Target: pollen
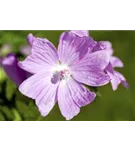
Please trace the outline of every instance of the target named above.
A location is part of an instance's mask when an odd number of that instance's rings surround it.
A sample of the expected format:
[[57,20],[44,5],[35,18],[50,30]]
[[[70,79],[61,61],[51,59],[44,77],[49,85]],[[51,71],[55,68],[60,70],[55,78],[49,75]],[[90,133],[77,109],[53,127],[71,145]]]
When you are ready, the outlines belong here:
[[69,67],[67,66],[69,65],[58,63],[60,64],[58,64],[54,67],[52,69],[52,74],[53,74],[51,79],[52,83],[56,84],[58,81],[63,81],[61,80],[65,81],[68,80],[71,76],[71,72]]

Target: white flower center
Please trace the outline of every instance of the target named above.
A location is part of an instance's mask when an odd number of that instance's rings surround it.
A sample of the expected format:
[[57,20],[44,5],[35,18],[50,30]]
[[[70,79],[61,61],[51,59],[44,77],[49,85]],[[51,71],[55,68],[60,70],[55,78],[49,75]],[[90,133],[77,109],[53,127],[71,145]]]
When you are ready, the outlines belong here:
[[55,84],[59,81],[63,81],[61,80],[66,81],[71,77],[71,72],[68,66],[69,65],[62,64],[60,63],[58,64],[54,67],[52,69],[53,76],[52,74],[51,82]]

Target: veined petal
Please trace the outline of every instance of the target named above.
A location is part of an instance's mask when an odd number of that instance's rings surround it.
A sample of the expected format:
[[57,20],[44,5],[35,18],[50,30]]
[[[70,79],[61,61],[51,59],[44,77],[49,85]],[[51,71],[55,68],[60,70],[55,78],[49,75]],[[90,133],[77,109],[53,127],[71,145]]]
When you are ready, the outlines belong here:
[[[114,86],[113,87],[117,87],[113,89],[116,90],[117,88],[120,83],[122,83],[125,88],[129,88],[129,84],[127,82],[125,78],[120,72],[114,71],[114,77],[115,75],[114,80],[116,80],[120,80],[117,82],[118,85],[115,86],[115,81],[114,82],[114,84],[113,81],[112,79],[112,86],[113,84],[114,85]],[[117,78],[118,79],[116,79],[116,78]]]
[[73,77],[79,82],[92,86],[100,86],[104,85],[108,83],[110,79],[108,75],[106,74],[105,74],[104,70],[108,65],[110,60],[110,56],[108,52],[106,51],[99,51],[97,52],[96,52],[88,54],[81,60],[76,63],[73,64],[71,68]]
[[113,56],[111,58],[111,63],[113,67],[120,67],[120,68],[124,66],[123,62],[117,57]]
[[31,54],[32,52],[32,54],[27,57],[24,61],[20,62],[19,61],[19,66],[23,69],[32,73],[33,73],[33,74],[38,72],[44,69],[48,69],[54,65],[56,65],[58,62],[58,57],[57,52],[55,48],[48,40],[44,39],[37,38],[34,42],[32,46]]
[[121,81],[118,76],[114,74],[115,75],[111,74],[110,75],[112,88],[115,92],[116,91],[118,87],[121,82]]
[[77,70],[79,69],[81,71],[80,69],[82,69],[82,71],[86,69],[94,69],[92,70],[96,69],[100,70],[98,69],[104,70],[108,65],[110,61],[110,56],[108,52],[104,50],[103,51],[99,51],[92,53],[88,53],[90,54],[85,55],[85,57],[77,62],[76,61],[73,65],[72,63],[72,70]]
[[110,80],[112,87],[113,90],[116,91],[120,83],[121,84],[122,83],[125,88],[128,88],[129,86],[127,82],[126,81],[125,77],[120,73],[116,71],[113,71],[113,75],[111,72],[107,72],[110,77],[111,80]]
[[61,82],[59,86],[58,93],[58,102],[62,115],[68,120],[72,119],[75,116],[80,112],[80,107],[85,106],[89,104],[94,100],[96,95],[95,94],[94,92],[91,92],[82,85],[80,84],[72,78],[70,78],[67,82],[65,81],[66,82]]
[[27,40],[30,46],[32,46],[34,42],[37,38],[34,36],[32,36],[34,35],[30,33],[27,37]]
[[56,63],[55,64],[58,62],[58,58],[57,51],[54,45],[49,41],[47,39],[37,38],[36,42],[35,40],[32,46],[32,53],[35,54],[42,54],[40,55],[44,56],[44,61],[48,62],[49,59],[50,64],[54,65],[52,64]]
[[89,35],[89,31],[87,30],[71,30],[71,32],[81,37],[85,37],[84,36],[88,37]]
[[105,47],[105,51],[106,50],[111,54],[109,55],[113,55],[114,51],[112,47],[112,43],[108,41],[102,41],[102,43]]
[[113,55],[113,51],[112,44],[108,41],[98,41],[100,42],[96,42],[95,46],[92,50],[92,52],[94,52],[102,50],[107,50],[111,56]]
[[88,49],[91,45],[95,44],[92,38],[86,37],[80,37],[75,34],[71,32],[66,32],[62,34],[60,38],[60,42],[58,48],[58,53],[60,61],[63,63],[70,65],[75,61],[82,59],[88,51]]
[[100,70],[95,70],[97,69],[93,70],[82,70],[82,67],[80,72],[79,70],[77,71],[73,71],[73,76],[78,82],[91,86],[96,87],[105,85],[109,83],[110,79],[110,77],[102,71]]
[[34,75],[26,80],[20,85],[19,89],[21,93],[30,98],[35,99],[37,105],[42,116],[46,116],[51,110],[52,109],[56,102],[56,93],[58,85],[59,84],[53,84],[51,81],[51,76],[49,72],[41,72]]
[[72,78],[67,82],[67,85],[69,89],[74,102],[80,107],[85,106],[89,104],[95,99],[96,95],[94,92],[92,92],[85,87],[81,84]]
[[69,87],[68,88],[68,83],[63,81],[64,82],[60,82],[58,90],[58,103],[60,110],[62,114],[66,119],[66,120],[70,120],[80,112],[80,108],[75,103],[73,98]]

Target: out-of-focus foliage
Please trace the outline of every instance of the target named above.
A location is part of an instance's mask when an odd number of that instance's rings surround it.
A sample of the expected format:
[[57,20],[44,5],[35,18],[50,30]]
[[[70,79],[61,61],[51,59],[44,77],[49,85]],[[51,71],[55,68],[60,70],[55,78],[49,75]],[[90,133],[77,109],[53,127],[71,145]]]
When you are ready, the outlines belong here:
[[[100,40],[104,41],[109,40],[113,45],[115,51],[115,55],[121,58],[125,65],[124,69],[117,69],[124,74],[126,78],[129,83],[130,87],[128,90],[120,86],[116,92],[113,92],[110,84],[106,86],[102,87],[98,89],[98,95],[102,94],[100,97],[98,96],[95,101],[91,104],[81,109],[81,113],[76,117],[72,120],[135,120],[135,31],[90,31],[90,35],[96,40]],[[48,116],[44,118],[40,114],[33,100],[27,98],[20,93],[15,85],[8,78],[5,74],[1,67],[0,70],[0,120],[12,120],[16,121],[25,120],[65,120],[60,113],[58,106],[56,105]],[[36,36],[48,38],[57,48],[59,36],[64,31],[0,31],[0,50],[3,45],[8,44],[12,46],[12,52],[16,53],[19,59],[22,59],[23,57],[20,52],[20,47],[27,44],[26,37],[28,33],[32,33]]]

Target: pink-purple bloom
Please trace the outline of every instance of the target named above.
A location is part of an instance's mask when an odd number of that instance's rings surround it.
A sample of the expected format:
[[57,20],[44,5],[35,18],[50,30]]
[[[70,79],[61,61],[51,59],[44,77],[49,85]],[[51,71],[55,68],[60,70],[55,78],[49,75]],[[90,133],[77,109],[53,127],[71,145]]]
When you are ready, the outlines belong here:
[[[106,49],[105,47],[105,50],[109,50],[110,52],[110,57],[111,55],[110,60],[110,62],[107,67],[106,70],[108,74],[109,75],[111,80],[110,80],[112,87],[114,91],[117,90],[117,89],[120,84],[124,84],[122,85],[126,88],[130,87],[129,86],[124,76],[119,72],[114,70],[114,69],[118,67],[119,68],[125,67],[124,66],[124,65],[122,61],[117,57],[113,56],[113,50],[110,46],[110,49]],[[109,43],[103,42],[105,45]]]
[[42,116],[46,116],[52,109],[57,102],[58,102],[59,107],[62,114],[67,120],[70,120],[80,112],[80,108],[89,104],[95,99],[96,95],[94,92],[92,92],[85,87],[85,85],[96,87],[102,86],[107,84],[110,80],[110,76],[105,71],[110,61],[110,53],[104,50],[102,51],[88,52],[97,45],[92,38],[88,37],[88,31],[69,31],[71,32],[66,32],[61,35],[57,51],[53,44],[46,39],[38,38],[34,37],[31,33],[28,37],[28,40],[30,44],[31,48],[31,53],[23,62],[19,62],[19,66],[23,69],[33,74],[33,75],[22,83],[19,87],[20,92],[30,98],[34,99],[37,105]]
[[[117,57],[113,56],[114,51],[112,47],[112,44],[108,41],[98,41],[100,42],[95,41],[95,45],[92,46],[94,47],[90,47],[89,50],[90,53],[95,53],[93,52],[104,50],[104,51],[108,51],[110,55],[110,61],[108,65],[105,70],[110,77],[111,80],[110,80],[112,87],[114,91],[117,90],[117,89],[119,85],[120,84],[122,83],[125,88],[128,88],[129,86],[125,78],[121,73],[114,70],[117,67],[122,68],[124,65],[122,61]],[[89,36],[88,31],[89,30],[83,30],[83,32],[79,32],[80,34],[80,36],[78,33],[78,29],[75,33],[75,31],[73,31],[77,36],[78,34],[80,37],[87,36]],[[85,32],[85,35],[84,34]]]
[[31,74],[25,71],[18,66],[18,60],[15,54],[11,53],[12,54],[9,54],[5,57],[4,58],[0,57],[0,64],[3,68],[6,73],[11,80],[18,86],[25,80],[29,77],[30,77]]

